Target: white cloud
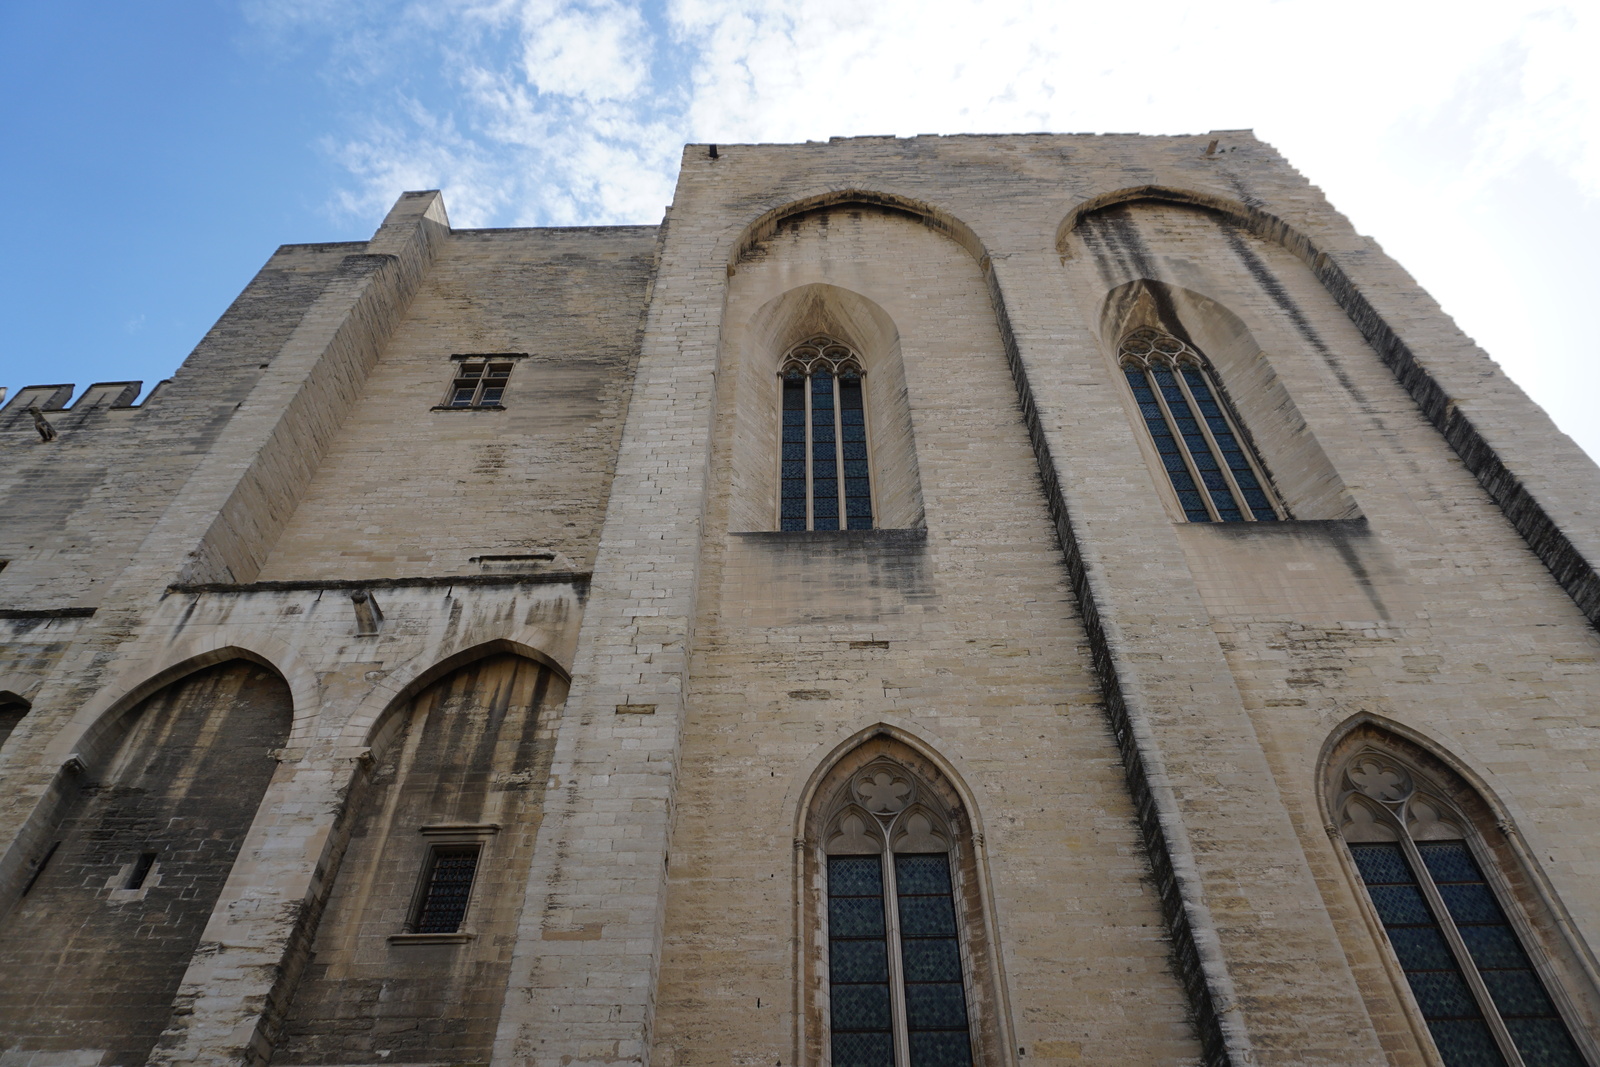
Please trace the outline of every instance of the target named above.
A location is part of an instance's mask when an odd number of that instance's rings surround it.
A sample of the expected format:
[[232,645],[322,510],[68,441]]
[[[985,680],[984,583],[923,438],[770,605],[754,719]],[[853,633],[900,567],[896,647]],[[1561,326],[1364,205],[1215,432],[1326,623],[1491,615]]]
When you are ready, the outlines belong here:
[[[1562,357],[1561,338],[1580,331],[1568,292],[1588,295],[1600,281],[1581,249],[1600,237],[1600,37],[1600,8],[1524,1],[1454,4],[1353,0],[1337,5],[1251,0],[1197,6],[1190,0],[1150,0],[1135,7],[1055,0],[875,0],[661,0],[648,6],[609,0],[250,0],[256,21],[278,41],[302,34],[330,41],[329,58],[363,93],[335,150],[355,181],[338,205],[371,219],[403,186],[440,185],[459,225],[653,222],[669,198],[682,142],[794,141],[840,135],[1056,130],[1172,133],[1248,127],[1275,144],[1365,231],[1374,233],[1547,405],[1600,455],[1600,429],[1583,428],[1573,385],[1600,389],[1600,368]],[[1556,232],[1517,224],[1530,209],[1548,214]]]

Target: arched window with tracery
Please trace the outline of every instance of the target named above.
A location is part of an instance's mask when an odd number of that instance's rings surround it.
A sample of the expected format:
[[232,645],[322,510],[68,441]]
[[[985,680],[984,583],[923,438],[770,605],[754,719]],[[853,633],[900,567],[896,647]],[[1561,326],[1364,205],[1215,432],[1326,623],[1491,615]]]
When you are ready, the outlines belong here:
[[784,531],[873,529],[873,509],[863,365],[852,348],[824,335],[797,344],[786,353],[781,367],[782,421],[779,529]]
[[[1445,768],[1401,755],[1398,747],[1361,744],[1339,765],[1330,786],[1336,833],[1348,848],[1352,865],[1444,1067],[1591,1067],[1594,1050],[1580,1051],[1574,1017],[1578,1010],[1560,985],[1560,966],[1545,949],[1537,924],[1539,907],[1522,907],[1511,888],[1528,880],[1507,869],[1508,833],[1482,826],[1488,808],[1465,782]],[[1501,837],[1498,850],[1489,835]]]
[[813,947],[807,1029],[813,1053],[806,1060],[836,1067],[969,1067],[974,1063],[1000,1062],[1001,1025],[992,978],[993,957],[987,940],[975,840],[969,819],[951,784],[929,760],[895,741],[878,737],[843,758],[820,785],[806,825],[811,932],[804,940]]
[[1192,346],[1171,335],[1147,326],[1129,332],[1119,346],[1119,362],[1186,519],[1193,522],[1274,521],[1288,516],[1275,498],[1259,459],[1254,456],[1205,359]]

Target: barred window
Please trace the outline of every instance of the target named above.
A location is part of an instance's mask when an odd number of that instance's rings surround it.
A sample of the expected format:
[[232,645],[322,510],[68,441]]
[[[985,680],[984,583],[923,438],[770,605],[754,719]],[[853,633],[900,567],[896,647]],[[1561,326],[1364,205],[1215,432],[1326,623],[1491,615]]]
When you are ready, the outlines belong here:
[[860,360],[850,348],[827,337],[814,337],[787,352],[781,371],[782,418],[779,529],[786,531],[860,529],[874,528],[867,418],[864,396],[864,375]]
[[1120,344],[1119,361],[1175,493],[1187,519],[1194,522],[1274,521],[1286,517],[1280,502],[1274,499],[1262,466],[1251,450],[1201,354],[1176,337],[1144,326],[1131,332]]
[[843,805],[826,836],[828,1026],[832,1065],[836,1067],[969,1067],[973,1062],[967,989],[952,873],[953,835],[929,788],[896,762],[880,758],[853,775],[836,803]]
[[1345,763],[1335,800],[1340,830],[1366,894],[1384,930],[1416,1006],[1445,1067],[1586,1067],[1585,1059],[1510,914],[1514,911],[1487,873],[1495,868],[1494,856],[1479,840],[1472,822],[1424,772],[1386,752],[1368,748]]
[[438,846],[431,849],[414,918],[407,932],[423,934],[448,934],[458,932],[466,916],[479,859],[480,847],[476,845]]

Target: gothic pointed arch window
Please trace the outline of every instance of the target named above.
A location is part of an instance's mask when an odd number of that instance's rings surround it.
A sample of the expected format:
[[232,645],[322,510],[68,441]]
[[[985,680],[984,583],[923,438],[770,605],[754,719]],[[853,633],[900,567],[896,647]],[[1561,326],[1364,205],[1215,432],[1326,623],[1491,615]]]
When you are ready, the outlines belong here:
[[880,738],[842,760],[820,787],[806,828],[813,931],[807,942],[815,947],[807,1028],[814,1061],[837,1067],[962,1067],[998,1060],[1000,1023],[989,975],[992,957],[985,933],[974,834],[954,789],[924,757]]
[[1288,516],[1272,492],[1263,467],[1221,391],[1205,358],[1190,345],[1173,335],[1148,327],[1139,327],[1125,336],[1119,347],[1118,360],[1184,515],[1191,522],[1274,521]]
[[1369,741],[1348,747],[1353,753],[1338,764],[1329,789],[1336,834],[1348,849],[1354,875],[1374,913],[1412,1000],[1445,1067],[1593,1067],[1595,1049],[1581,1050],[1579,1009],[1560,979],[1564,970],[1540,928],[1551,926],[1538,903],[1519,899],[1512,887],[1528,882],[1510,856],[1509,834],[1502,828],[1484,827],[1487,806],[1463,780],[1421,752]]
[[855,350],[827,336],[816,336],[792,347],[785,355],[780,372],[782,421],[779,526],[782,531],[872,529],[874,517],[863,365]]

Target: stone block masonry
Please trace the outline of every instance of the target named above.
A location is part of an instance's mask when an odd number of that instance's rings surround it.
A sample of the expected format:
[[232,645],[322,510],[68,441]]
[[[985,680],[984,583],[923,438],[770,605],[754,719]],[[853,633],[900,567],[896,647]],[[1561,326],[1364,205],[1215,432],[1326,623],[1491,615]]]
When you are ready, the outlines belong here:
[[[0,702],[26,709],[0,751],[0,1066],[422,1063],[527,1067],[824,1065],[881,1038],[904,1066],[941,1041],[985,1067],[1051,1064],[1449,1065],[1352,864],[1332,757],[1363,737],[1430,754],[1478,796],[1451,832],[1468,840],[1581,1059],[1600,1067],[1600,652],[1594,627],[1600,474],[1396,266],[1247,130],[1185,137],[1061,135],[859,138],[791,145],[689,145],[663,225],[454,231],[438,193],[405,193],[370,242],[282,247],[171,380],[136,407],[130,383],[23,388],[0,417]],[[895,752],[964,812],[961,827],[901,821],[880,846],[891,856],[948,850],[963,1019],[934,1020],[906,912],[884,917],[883,1015],[862,1015],[829,905],[828,859],[878,848],[819,809],[861,753]],[[1200,353],[1289,517],[1280,522],[1191,522],[1117,357],[1132,329],[1166,332]],[[819,334],[860,357],[875,529],[778,532],[778,484],[826,468],[836,443],[818,436],[808,465],[783,453],[780,359]],[[410,932],[435,842],[480,850],[458,930]],[[499,403],[450,405],[451,382],[489,361],[511,368]],[[282,714],[245,730],[219,679],[248,679]],[[890,771],[857,795],[864,826],[895,814],[899,785]],[[42,408],[58,436],[43,441],[25,407]]]

